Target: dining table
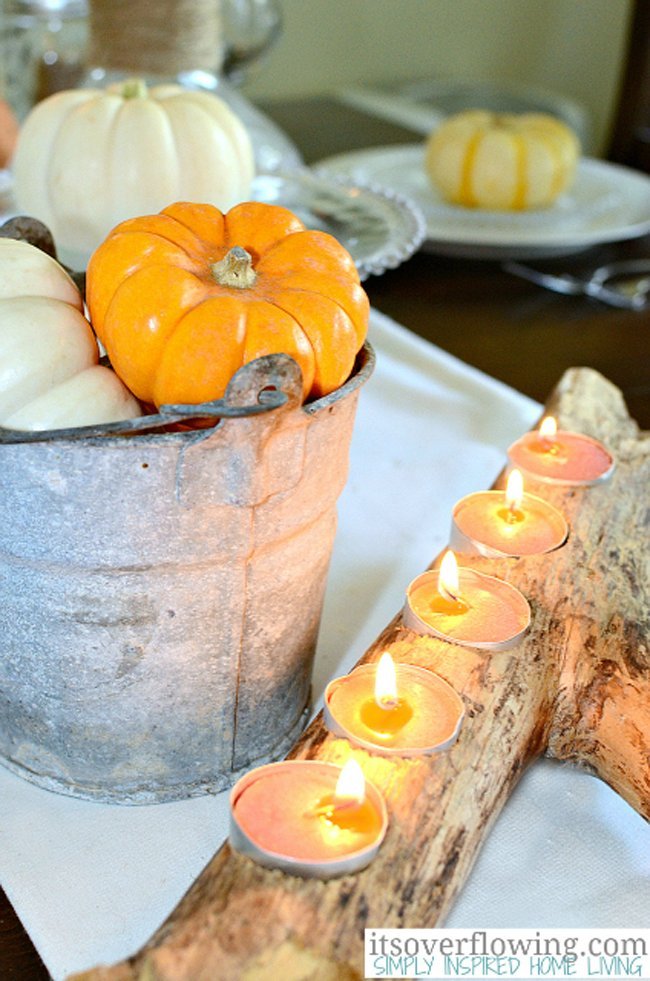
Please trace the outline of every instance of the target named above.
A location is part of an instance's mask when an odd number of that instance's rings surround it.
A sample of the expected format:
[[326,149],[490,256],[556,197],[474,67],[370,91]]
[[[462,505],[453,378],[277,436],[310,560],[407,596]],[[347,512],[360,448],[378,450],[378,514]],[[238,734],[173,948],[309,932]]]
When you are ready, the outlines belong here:
[[[650,308],[626,309],[616,308],[591,295],[562,295],[508,272],[505,255],[471,254],[471,247],[460,254],[426,237],[415,253],[395,267],[367,277],[364,284],[381,331],[387,323],[399,324],[415,363],[431,344],[451,366],[466,365],[477,379],[484,377],[522,397],[526,419],[533,425],[544,402],[567,369],[583,365],[597,370],[622,391],[630,413],[642,429],[650,429]],[[259,103],[260,107],[297,146],[307,166],[314,167],[340,155],[377,147],[397,147],[422,142],[422,134],[353,106],[333,95]],[[16,911],[4,891],[0,891],[0,980],[5,981],[36,981],[51,976],[21,919],[20,902]],[[628,238],[593,242],[583,249],[525,259],[526,264],[555,273],[586,277],[593,269],[616,260],[650,258],[650,234],[635,234]],[[12,830],[0,827],[1,850],[10,849]],[[58,900],[56,890],[46,898],[55,920]]]

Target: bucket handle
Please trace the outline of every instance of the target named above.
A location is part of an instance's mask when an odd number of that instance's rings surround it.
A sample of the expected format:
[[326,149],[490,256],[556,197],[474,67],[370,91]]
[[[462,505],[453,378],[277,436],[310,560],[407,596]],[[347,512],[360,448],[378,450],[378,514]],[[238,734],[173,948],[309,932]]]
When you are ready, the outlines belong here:
[[124,436],[155,431],[173,424],[203,419],[246,418],[270,412],[287,404],[298,404],[302,398],[302,375],[297,363],[286,354],[269,354],[253,360],[240,368],[230,381],[223,398],[196,404],[163,404],[157,413],[132,419],[103,424],[60,429],[31,431],[0,428],[0,444],[49,442],[61,439],[76,440],[99,437]]

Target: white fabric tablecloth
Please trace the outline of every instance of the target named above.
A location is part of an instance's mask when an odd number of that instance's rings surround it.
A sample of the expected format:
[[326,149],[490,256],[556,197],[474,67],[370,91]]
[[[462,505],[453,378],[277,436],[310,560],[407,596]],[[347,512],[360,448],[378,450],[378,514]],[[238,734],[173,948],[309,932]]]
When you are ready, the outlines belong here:
[[[452,503],[464,494],[489,486],[502,466],[509,442],[532,425],[541,409],[536,403],[460,362],[373,311],[370,336],[379,357],[376,372],[362,392],[352,446],[350,476],[339,505],[339,528],[332,561],[315,670],[314,691],[318,700],[328,679],[351,667],[402,605],[405,587],[447,543]],[[121,807],[79,801],[38,789],[0,767],[0,880],[55,980],[93,965],[118,961],[139,948],[170,912],[227,835],[228,794],[157,806]],[[446,926],[461,927],[647,927],[650,917],[650,827],[599,780],[547,760],[532,767],[506,805]]]

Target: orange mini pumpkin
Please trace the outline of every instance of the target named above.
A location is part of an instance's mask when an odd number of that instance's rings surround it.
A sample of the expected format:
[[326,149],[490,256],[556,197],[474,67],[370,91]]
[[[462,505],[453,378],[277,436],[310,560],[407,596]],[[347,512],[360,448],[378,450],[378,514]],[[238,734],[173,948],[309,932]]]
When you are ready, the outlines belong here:
[[198,403],[221,397],[232,375],[246,362],[270,353],[285,353],[294,358],[302,370],[304,397],[315,398],[335,390],[348,378],[367,332],[369,305],[352,258],[334,237],[320,231],[308,230],[290,211],[278,206],[246,201],[223,215],[215,206],[176,202],[157,215],[136,218],[120,223],[92,255],[87,272],[87,298],[91,321],[117,373],[139,399],[159,406],[164,403]]

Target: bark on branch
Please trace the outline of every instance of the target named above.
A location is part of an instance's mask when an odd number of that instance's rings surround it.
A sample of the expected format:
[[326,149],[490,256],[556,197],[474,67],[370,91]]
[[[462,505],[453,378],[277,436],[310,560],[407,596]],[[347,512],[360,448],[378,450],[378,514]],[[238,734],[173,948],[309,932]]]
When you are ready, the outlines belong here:
[[378,857],[365,872],[325,883],[266,870],[222,847],[156,935],[135,957],[116,966],[85,973],[86,981],[197,981],[263,979],[337,981],[362,977],[363,927],[430,927],[440,923],[452,904],[495,818],[527,764],[544,753],[590,769],[650,819],[650,666],[648,616],[650,436],[639,434],[617,389],[591,369],[572,369],[565,375],[547,404],[562,426],[601,438],[615,455],[618,467],[609,482],[591,488],[567,489],[526,485],[562,509],[572,526],[568,543],[555,553],[519,560],[462,559],[462,563],[511,581],[529,598],[533,613],[532,630],[517,648],[496,654],[474,651],[410,632],[397,615],[362,659],[372,662],[387,648],[395,658],[432,669],[454,686],[466,702],[466,720],[457,745],[438,757],[402,759],[372,756],[327,733],[318,717],[290,755],[343,763],[352,752],[387,798],[391,827]]

